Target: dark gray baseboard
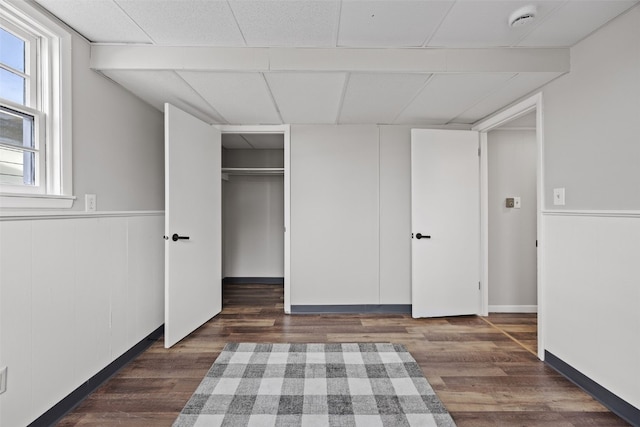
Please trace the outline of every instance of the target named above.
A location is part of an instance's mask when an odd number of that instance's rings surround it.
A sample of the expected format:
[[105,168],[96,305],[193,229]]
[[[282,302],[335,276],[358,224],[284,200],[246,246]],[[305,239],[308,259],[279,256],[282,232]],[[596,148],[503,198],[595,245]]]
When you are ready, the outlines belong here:
[[57,422],[78,405],[94,391],[107,380],[154,343],[164,333],[164,325],[162,325],[130,349],[99,372],[77,388],[54,406],[30,424],[29,427],[54,426]]
[[561,374],[593,397],[613,412],[635,427],[640,427],[640,410],[611,392],[577,370],[551,353],[545,350],[545,363]]
[[411,314],[411,304],[389,304],[375,305],[358,304],[354,305],[291,305],[291,314],[366,314],[370,313],[389,314]]
[[267,284],[284,285],[284,277],[225,277],[222,281],[223,284]]

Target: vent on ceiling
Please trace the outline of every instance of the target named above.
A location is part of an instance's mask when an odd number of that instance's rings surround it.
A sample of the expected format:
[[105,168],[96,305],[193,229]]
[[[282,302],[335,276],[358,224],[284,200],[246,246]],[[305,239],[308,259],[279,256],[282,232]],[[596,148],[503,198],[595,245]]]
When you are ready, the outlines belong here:
[[527,25],[535,20],[537,10],[535,6],[529,5],[518,9],[510,15],[508,23],[512,27],[517,27]]

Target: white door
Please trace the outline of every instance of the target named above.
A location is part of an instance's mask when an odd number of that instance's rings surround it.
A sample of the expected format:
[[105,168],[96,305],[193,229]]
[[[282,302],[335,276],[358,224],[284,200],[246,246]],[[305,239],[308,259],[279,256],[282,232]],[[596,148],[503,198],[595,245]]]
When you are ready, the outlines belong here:
[[479,273],[480,226],[478,132],[472,131],[430,130],[412,129],[411,140],[412,255],[412,314],[414,318],[472,314],[478,313],[480,308]]
[[222,300],[221,289],[221,135],[219,130],[169,104],[165,105],[165,347],[169,348],[221,311]]

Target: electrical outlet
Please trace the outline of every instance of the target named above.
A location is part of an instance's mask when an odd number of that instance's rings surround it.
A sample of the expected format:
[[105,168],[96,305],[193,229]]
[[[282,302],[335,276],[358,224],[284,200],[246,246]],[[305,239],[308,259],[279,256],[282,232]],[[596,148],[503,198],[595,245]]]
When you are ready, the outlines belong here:
[[95,212],[97,207],[96,195],[94,194],[86,194],[85,197],[85,210],[88,212]]
[[8,368],[9,367],[5,366],[0,369],[0,394],[6,392],[7,386],[7,374]]
[[519,197],[514,197],[514,206],[512,206],[516,209],[520,209],[521,207],[521,198]]

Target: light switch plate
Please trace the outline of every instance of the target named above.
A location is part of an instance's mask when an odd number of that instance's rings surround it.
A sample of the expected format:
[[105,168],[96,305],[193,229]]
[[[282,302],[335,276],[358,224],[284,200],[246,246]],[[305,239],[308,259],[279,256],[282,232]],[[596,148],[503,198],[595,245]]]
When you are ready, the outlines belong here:
[[553,193],[553,204],[559,206],[564,206],[565,204],[565,188],[554,188]]

